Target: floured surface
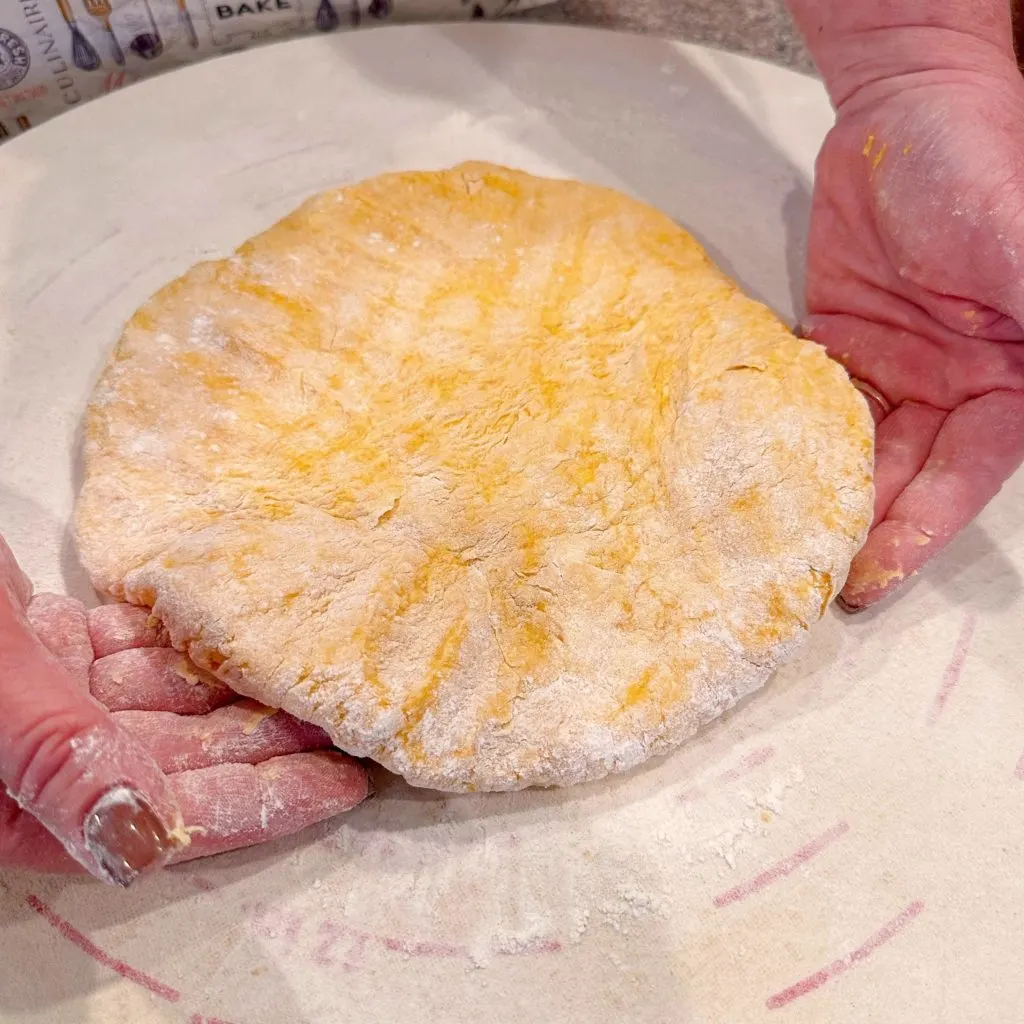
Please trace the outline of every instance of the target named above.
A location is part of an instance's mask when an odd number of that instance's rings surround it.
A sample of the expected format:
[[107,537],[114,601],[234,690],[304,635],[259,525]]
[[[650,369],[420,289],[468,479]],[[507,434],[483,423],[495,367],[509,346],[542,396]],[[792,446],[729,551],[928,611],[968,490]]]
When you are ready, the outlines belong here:
[[85,480],[76,511],[78,551],[100,590],[154,609],[178,647],[236,689],[324,727],[344,751],[373,759],[414,784],[453,792],[577,784],[632,767],[673,747],[759,686],[825,612],[865,536],[871,513],[872,424],[865,402],[822,348],[793,336],[770,311],[741,294],[688,234],[661,213],[615,191],[475,162],[444,171],[384,175],[315,197],[222,262],[201,264],[161,290],[132,317],[93,395],[85,421]]
[[[1017,1021],[1024,994],[1015,942],[1024,912],[1019,880],[1024,841],[1024,707],[1018,675],[1024,545],[1018,526],[1024,488],[1019,478],[897,604],[851,620],[828,614],[803,652],[763,692],[679,752],[627,775],[566,791],[443,797],[383,779],[378,797],[342,820],[289,842],[171,871],[141,889],[111,896],[86,882],[3,874],[0,913],[8,953],[0,970],[0,1018],[20,1021],[267,1022],[486,1020],[830,1022]],[[799,225],[813,156],[830,116],[818,86],[771,69],[642,40],[508,28],[501,32],[393,32],[269,49],[129,89],[3,149],[0,322],[0,527],[41,585],[83,587],[63,539],[75,484],[70,455],[84,403],[121,324],[155,289],[202,258],[222,255],[303,197],[336,181],[408,166],[444,166],[471,155],[625,188],[686,222],[748,290],[784,310],[798,251],[782,225]],[[294,94],[278,95],[277,60],[302,68]],[[69,165],[67,126],[78,124],[84,141]],[[203,123],[201,133],[173,127],[183,110]]]

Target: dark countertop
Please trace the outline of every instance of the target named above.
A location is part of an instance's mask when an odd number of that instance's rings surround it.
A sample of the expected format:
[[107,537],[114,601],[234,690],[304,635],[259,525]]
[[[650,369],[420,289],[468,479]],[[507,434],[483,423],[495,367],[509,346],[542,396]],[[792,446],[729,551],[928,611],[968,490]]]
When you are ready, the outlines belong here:
[[802,71],[813,72],[813,65],[794,27],[782,0],[561,0],[550,7],[523,13],[524,18],[604,27],[659,35],[726,49],[772,60]]

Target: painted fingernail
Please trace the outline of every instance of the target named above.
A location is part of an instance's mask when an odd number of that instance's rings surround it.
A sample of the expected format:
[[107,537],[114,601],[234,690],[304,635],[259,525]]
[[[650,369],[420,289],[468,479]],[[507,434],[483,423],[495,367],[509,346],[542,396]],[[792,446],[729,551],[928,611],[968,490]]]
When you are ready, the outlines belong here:
[[116,787],[100,797],[86,818],[84,832],[86,849],[95,859],[108,880],[124,888],[129,887],[139,874],[164,863],[174,848],[174,843],[166,827],[149,804],[140,794],[128,787]]
[[841,595],[836,597],[836,603],[842,611],[848,614],[856,614],[865,610],[863,606],[852,604]]

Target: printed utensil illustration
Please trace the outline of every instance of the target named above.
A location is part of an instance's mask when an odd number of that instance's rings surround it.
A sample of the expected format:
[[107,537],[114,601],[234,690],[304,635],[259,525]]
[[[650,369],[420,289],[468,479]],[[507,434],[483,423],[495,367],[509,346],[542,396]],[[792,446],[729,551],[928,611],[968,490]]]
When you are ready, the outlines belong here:
[[329,0],[321,0],[316,13],[315,23],[318,30],[322,32],[329,32],[337,29],[340,23],[340,19],[335,9]]
[[113,58],[118,65],[125,65],[125,56],[110,21],[112,10],[110,0],[82,0],[87,13],[98,20],[105,28],[110,38]]
[[[189,46],[193,49],[198,48],[199,42],[192,18],[187,7],[187,0],[178,0],[179,14],[179,20],[185,31]],[[319,28],[319,12],[317,22]]]
[[148,0],[143,0],[143,5],[149,23],[141,26],[142,31],[137,31],[129,46],[130,50],[142,59],[149,60],[157,59],[163,52],[163,42]]
[[59,9],[69,28],[72,40],[72,61],[77,68],[84,71],[91,71],[99,69],[103,61],[96,50],[78,27],[70,7],[69,0],[56,0]]

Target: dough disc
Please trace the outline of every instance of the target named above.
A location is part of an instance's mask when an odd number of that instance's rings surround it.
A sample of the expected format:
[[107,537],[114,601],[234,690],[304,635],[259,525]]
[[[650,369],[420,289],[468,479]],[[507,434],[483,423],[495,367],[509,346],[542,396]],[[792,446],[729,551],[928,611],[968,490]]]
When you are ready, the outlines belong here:
[[866,406],[840,366],[735,288],[687,233],[657,211],[611,190],[467,163],[448,171],[387,175],[316,197],[225,260],[201,264],[160,291],[133,316],[92,398],[86,421],[86,479],[76,512],[80,554],[100,590],[155,609],[178,647],[239,691],[325,727],[345,751],[373,758],[414,784],[456,791],[572,784],[629,768],[677,744],[763,683],[839,591],[871,516],[872,424]]

